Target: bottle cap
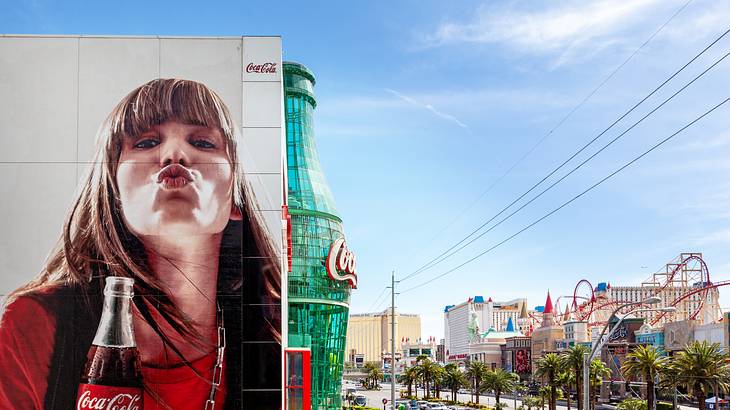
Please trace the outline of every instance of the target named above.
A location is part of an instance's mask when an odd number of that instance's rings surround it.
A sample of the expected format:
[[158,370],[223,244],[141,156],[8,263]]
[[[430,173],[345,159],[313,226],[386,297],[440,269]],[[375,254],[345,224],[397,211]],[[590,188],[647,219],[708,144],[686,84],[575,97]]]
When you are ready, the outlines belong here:
[[106,278],[106,283],[104,293],[106,295],[122,297],[127,297],[132,298],[133,296],[134,280],[131,278],[111,276]]

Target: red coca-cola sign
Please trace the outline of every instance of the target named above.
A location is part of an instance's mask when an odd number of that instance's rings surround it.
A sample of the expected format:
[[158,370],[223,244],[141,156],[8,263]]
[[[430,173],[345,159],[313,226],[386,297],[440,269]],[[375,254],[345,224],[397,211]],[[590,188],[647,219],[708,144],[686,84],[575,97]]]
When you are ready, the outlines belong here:
[[118,387],[87,384],[80,384],[78,392],[76,410],[143,410],[143,394],[141,388]]
[[277,63],[267,62],[268,63],[259,64],[249,63],[246,67],[246,73],[277,73]]
[[[344,238],[339,238],[332,243],[328,254],[326,264],[326,270],[330,278],[337,281],[349,281],[353,288],[357,288],[357,277],[355,256],[347,247]],[[340,274],[341,271],[345,274]]]

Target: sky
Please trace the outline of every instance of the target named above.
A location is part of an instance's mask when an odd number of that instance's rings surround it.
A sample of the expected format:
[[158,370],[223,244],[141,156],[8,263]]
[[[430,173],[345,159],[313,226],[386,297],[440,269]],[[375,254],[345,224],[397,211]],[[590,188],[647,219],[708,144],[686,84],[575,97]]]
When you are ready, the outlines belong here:
[[[345,226],[348,243],[358,260],[359,285],[351,299],[351,313],[383,310],[390,302],[384,295],[393,271],[398,279],[396,306],[400,311],[422,315],[423,336],[443,337],[443,307],[479,295],[503,301],[526,296],[529,306],[543,305],[548,289],[554,298],[571,294],[578,280],[635,286],[682,252],[702,252],[713,282],[730,278],[730,103],[725,104],[599,186],[504,244],[454,270],[548,213],[730,97],[730,57],[724,60],[545,194],[449,259],[416,275],[410,275],[499,212],[618,119],[730,27],[730,0],[677,0],[521,2],[370,1],[366,2],[215,2],[190,4],[180,1],[88,3],[35,0],[0,2],[0,32],[16,34],[79,34],[207,36],[282,35],[284,59],[306,64],[317,76],[315,126],[319,156]],[[497,222],[611,141],[730,51],[729,33],[522,201],[493,221]],[[730,308],[730,289],[721,289],[721,306]]]

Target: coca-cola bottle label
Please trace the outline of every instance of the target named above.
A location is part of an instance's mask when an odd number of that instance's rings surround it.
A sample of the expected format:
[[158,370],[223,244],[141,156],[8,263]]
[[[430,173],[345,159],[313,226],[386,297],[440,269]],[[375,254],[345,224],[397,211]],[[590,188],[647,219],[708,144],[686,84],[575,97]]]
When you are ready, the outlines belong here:
[[143,410],[143,390],[140,388],[107,386],[90,384],[80,384],[78,390],[76,410]]

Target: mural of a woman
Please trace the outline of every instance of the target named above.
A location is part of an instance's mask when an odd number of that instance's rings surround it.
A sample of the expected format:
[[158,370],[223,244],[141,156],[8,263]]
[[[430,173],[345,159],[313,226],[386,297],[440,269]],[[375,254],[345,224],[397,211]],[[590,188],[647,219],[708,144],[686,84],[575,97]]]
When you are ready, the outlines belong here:
[[[134,89],[116,105],[98,131],[96,154],[65,222],[60,239],[39,275],[9,296],[0,326],[0,402],[11,403],[14,409],[73,409],[79,379],[99,318],[105,278],[112,275],[135,279],[134,328],[143,368],[146,408],[203,409],[210,394],[219,344],[217,338],[220,315],[225,319],[225,341],[224,374],[220,389],[215,392],[215,408],[242,408],[241,383],[248,373],[279,383],[280,350],[245,352],[239,340],[281,341],[279,311],[271,307],[280,302],[280,277],[279,256],[260,217],[256,202],[240,163],[240,136],[228,109],[218,95],[199,82],[176,79],[156,79]],[[244,408],[278,408],[280,404],[260,402]],[[276,370],[262,372],[264,365]]]

